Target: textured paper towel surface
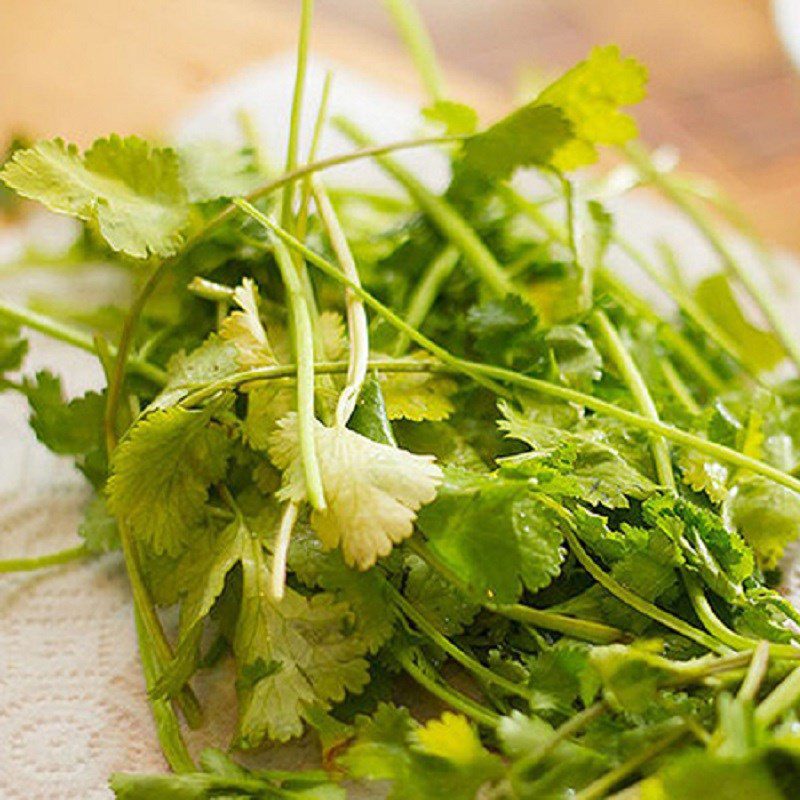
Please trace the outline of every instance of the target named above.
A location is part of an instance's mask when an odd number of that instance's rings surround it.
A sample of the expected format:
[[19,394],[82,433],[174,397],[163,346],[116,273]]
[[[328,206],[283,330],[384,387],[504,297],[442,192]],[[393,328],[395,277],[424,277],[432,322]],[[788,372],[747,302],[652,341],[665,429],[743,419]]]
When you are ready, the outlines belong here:
[[[119,556],[112,554],[100,559],[21,576],[0,576],[0,797],[4,800],[108,800],[107,777],[114,770],[155,771],[164,770],[147,704],[136,649],[129,593]],[[17,396],[1,396],[0,405],[0,557],[45,553],[76,543],[75,531],[87,498],[86,487],[68,461],[50,455],[39,446],[26,424],[26,404]],[[243,106],[255,113],[263,130],[270,132],[274,153],[282,153],[284,110],[289,108],[292,68],[288,59],[253,70],[207,97],[175,133],[182,141],[211,133],[220,139],[237,136],[232,114]],[[361,78],[337,69],[332,107],[367,125],[378,138],[390,140],[412,134],[417,124],[413,106]],[[618,209],[624,228],[637,231],[640,237],[666,236],[697,266],[713,263],[700,241],[673,213],[645,201],[625,204]],[[34,336],[29,367],[47,367],[60,374],[70,395],[102,385],[100,372],[91,357]],[[231,675],[221,674],[195,685],[214,726],[190,735],[192,748],[229,742],[234,704]],[[57,290],[101,301],[118,295],[121,287],[89,270],[57,279]],[[62,228],[50,219],[36,218],[22,233],[0,238],[0,261],[12,257],[25,238],[58,237]],[[0,267],[0,294],[18,300],[38,291],[54,291],[41,275],[4,276]],[[263,764],[315,764],[314,746],[303,744],[260,756]],[[402,157],[435,185],[445,180],[440,160],[422,152]],[[335,173],[335,181],[384,186],[384,179],[366,164]],[[309,85],[319,88],[325,65],[313,64]],[[787,572],[787,585],[800,590],[800,571]],[[331,136],[325,150],[342,149],[343,143]],[[314,90],[308,107],[314,112]]]

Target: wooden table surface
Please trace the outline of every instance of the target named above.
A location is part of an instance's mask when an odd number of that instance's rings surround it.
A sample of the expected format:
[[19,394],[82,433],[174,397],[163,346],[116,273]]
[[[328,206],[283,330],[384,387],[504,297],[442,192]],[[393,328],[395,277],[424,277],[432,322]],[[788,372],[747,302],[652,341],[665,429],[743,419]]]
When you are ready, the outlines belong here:
[[[763,233],[800,250],[800,78],[791,69],[771,26],[767,0],[496,0],[420,0],[450,77],[451,94],[472,102],[489,117],[507,106],[521,68],[562,68],[581,58],[592,44],[615,42],[647,63],[651,71],[651,94],[638,113],[644,135],[652,144],[673,143],[681,149],[686,166],[713,176],[750,212]],[[37,136],[59,135],[82,142],[109,132],[158,133],[186,107],[198,93],[248,65],[294,46],[298,0],[0,0],[0,140],[19,130]],[[418,92],[414,74],[394,38],[378,0],[318,0],[314,48],[408,92]]]

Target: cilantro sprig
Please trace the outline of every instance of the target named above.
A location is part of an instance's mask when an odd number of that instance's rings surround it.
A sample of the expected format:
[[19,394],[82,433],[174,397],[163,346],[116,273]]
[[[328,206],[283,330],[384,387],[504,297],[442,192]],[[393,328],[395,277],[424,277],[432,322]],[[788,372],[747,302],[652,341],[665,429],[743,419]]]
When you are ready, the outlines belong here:
[[[94,491],[75,546],[49,555],[0,561],[0,573],[45,568],[120,549],[129,576],[148,696],[171,776],[113,775],[110,783],[119,798],[340,798],[350,781],[389,781],[391,798],[601,798],[623,788],[645,798],[695,798],[714,785],[724,797],[791,798],[800,784],[796,714],[800,701],[800,614],[775,586],[784,547],[800,535],[800,392],[775,369],[797,364],[797,347],[773,297],[738,263],[705,202],[731,215],[720,197],[669,171],[635,142],[636,125],[627,108],[644,97],[646,71],[614,47],[601,47],[508,116],[483,129],[474,110],[450,98],[418,15],[405,0],[386,0],[431,96],[423,124],[441,132],[383,145],[345,118],[330,121],[357,149],[318,161],[332,78],[326,80],[309,153],[300,148],[312,3],[304,0],[284,171],[276,176],[248,117],[243,117],[244,147],[204,143],[176,149],[118,135],[99,140],[84,153],[58,139],[17,149],[0,173],[9,189],[81,221],[83,247],[131,280],[135,299],[106,316],[83,312],[64,319],[0,300],[0,387],[28,400],[34,434],[53,452],[73,458]],[[317,732],[325,772],[247,769],[214,749],[194,761],[182,730],[201,721],[193,678],[232,661],[238,708],[233,747],[247,750]],[[655,185],[698,227],[724,271],[693,287],[670,250],[661,264],[618,230],[596,187]],[[66,399],[56,375],[26,372],[26,328],[98,356],[108,386]],[[326,186],[327,168],[371,158],[397,183],[405,198]],[[443,146],[453,165],[450,185],[439,195],[392,154],[421,146]],[[637,264],[671,298],[678,313],[665,315],[614,272],[619,255]],[[395,704],[408,680],[448,709],[423,722]],[[574,174],[610,145],[627,161],[606,181]],[[737,303],[740,289],[759,305],[772,329],[754,327]],[[546,193],[530,197],[513,180],[521,170],[536,172]]]

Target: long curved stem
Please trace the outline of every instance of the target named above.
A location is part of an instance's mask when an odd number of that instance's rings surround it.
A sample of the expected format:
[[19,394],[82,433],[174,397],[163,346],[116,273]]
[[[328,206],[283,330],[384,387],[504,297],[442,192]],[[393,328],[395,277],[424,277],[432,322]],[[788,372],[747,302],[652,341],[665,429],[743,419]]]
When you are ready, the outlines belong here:
[[[296,168],[299,145],[301,117],[304,97],[313,6],[313,0],[302,0],[298,41],[296,70],[290,117],[290,125],[285,163],[285,172],[289,173]],[[283,226],[289,228],[292,218],[292,210],[294,194],[294,185],[290,184],[285,187],[282,199],[281,222]]]
[[458,663],[478,678],[486,683],[495,685],[512,695],[514,695],[530,701],[531,693],[527,688],[497,674],[463,651],[445,636],[411,603],[387,581],[384,585],[388,593],[401,612],[412,621],[417,628],[437,646]]
[[396,654],[401,665],[411,678],[429,692],[447,704],[487,727],[496,728],[500,720],[500,716],[479,705],[450,687],[445,687],[426,673],[424,669],[420,668],[408,652],[404,651]]
[[595,563],[586,551],[572,528],[571,513],[550,498],[539,494],[538,499],[561,516],[566,522],[563,529],[567,543],[578,561],[597,583],[628,606],[668,628],[714,652],[728,654],[728,649],[715,638],[636,594],[618,582]]
[[[45,335],[52,339],[63,342],[91,354],[95,354],[95,347],[93,337],[60,321],[27,308],[21,307],[4,300],[0,300],[0,317],[21,326],[29,328]],[[128,359],[128,365],[131,371],[158,384],[163,384],[166,379],[166,371],[135,356]],[[118,349],[109,343],[109,351],[112,356],[117,357]]]
[[[345,286],[345,294],[349,350],[347,382],[339,397],[336,409],[336,424],[342,427],[346,425],[355,408],[358,397],[367,374],[367,367],[369,356],[369,337],[367,317],[363,301],[349,288]],[[311,177],[311,187],[315,202],[332,247],[344,274],[356,285],[361,286],[357,267],[344,232],[324,187],[315,175]]]
[[[721,642],[731,648],[738,651],[748,651],[753,650],[758,646],[759,641],[739,634],[727,627],[717,616],[707,598],[699,581],[692,575],[684,570],[683,575],[688,594],[695,612],[708,632]],[[800,648],[787,644],[769,642],[769,653],[776,658],[793,659],[800,659]]]

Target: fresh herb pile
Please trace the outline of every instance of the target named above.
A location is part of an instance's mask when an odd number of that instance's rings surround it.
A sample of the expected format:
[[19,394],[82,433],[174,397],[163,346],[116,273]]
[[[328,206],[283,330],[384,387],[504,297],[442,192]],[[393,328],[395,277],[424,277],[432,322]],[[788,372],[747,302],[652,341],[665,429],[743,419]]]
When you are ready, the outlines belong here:
[[[94,490],[76,548],[42,558],[1,562],[3,572],[35,568],[120,548],[130,577],[142,663],[160,742],[174,775],[113,775],[116,796],[133,800],[217,798],[342,798],[354,781],[388,781],[392,798],[601,798],[618,791],[650,800],[795,798],[800,787],[800,615],[775,588],[783,547],[800,535],[800,382],[775,376],[800,363],[800,350],[768,296],[729,251],[716,223],[728,206],[632,144],[637,127],[624,108],[644,97],[646,70],[613,47],[599,48],[527,103],[486,129],[469,107],[446,98],[426,39],[409,5],[391,2],[433,99],[423,112],[426,138],[383,145],[344,119],[328,119],[323,99],[311,152],[300,157],[298,143],[311,3],[304,1],[299,64],[285,170],[275,171],[256,138],[241,148],[201,144],[178,150],[126,136],[98,140],[84,153],[58,139],[15,150],[0,174],[8,189],[82,221],[83,231],[68,258],[101,258],[135,287],[130,308],[80,309],[79,321],[0,303],[2,388],[27,397],[34,432],[51,451],[72,456]],[[191,687],[193,675],[234,663],[238,704],[234,749],[249,750],[308,734],[320,737],[324,770],[292,773],[248,770],[220,751],[206,751],[196,764],[184,743],[181,725],[198,726],[203,712]],[[676,255],[664,247],[661,261],[637,251],[600,201],[611,187],[655,186],[698,226],[721,270],[696,286],[686,281]],[[108,381],[106,389],[67,400],[54,373],[21,373],[27,348],[19,329],[31,328],[98,355]],[[325,186],[325,168],[369,157],[404,190],[396,196]],[[395,150],[438,146],[452,161],[452,178],[444,194],[434,194],[392,157]],[[655,279],[679,310],[665,318],[607,266],[611,251],[623,253]],[[315,147],[329,124],[353,141],[351,153],[318,161]],[[598,159],[598,146],[613,146],[625,159],[605,178],[574,174]],[[769,333],[752,326],[736,300],[743,290],[771,324]],[[539,175],[538,194],[521,194],[512,179],[523,168]],[[180,606],[178,630],[164,631],[159,609]],[[421,722],[397,701],[412,694],[423,698]]]

